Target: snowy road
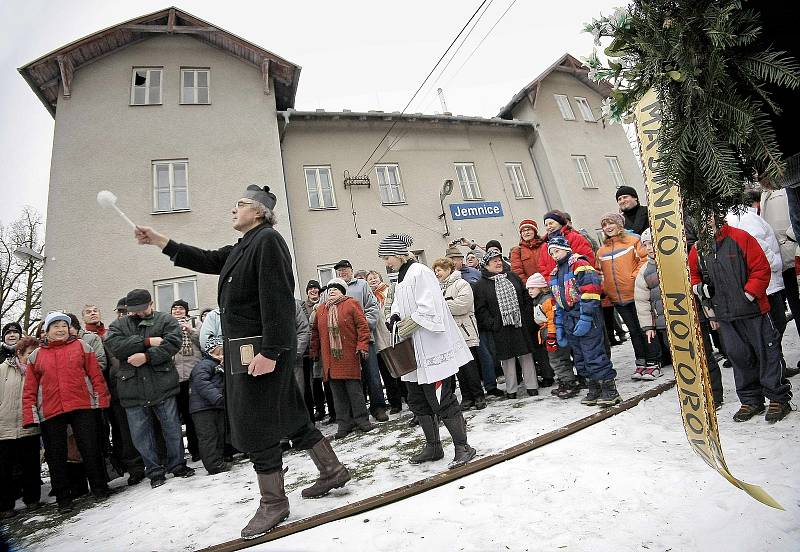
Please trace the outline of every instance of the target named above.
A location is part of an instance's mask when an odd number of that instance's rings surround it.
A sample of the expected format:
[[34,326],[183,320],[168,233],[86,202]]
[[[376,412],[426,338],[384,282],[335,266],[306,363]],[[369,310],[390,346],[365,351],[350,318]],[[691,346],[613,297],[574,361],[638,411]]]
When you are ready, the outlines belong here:
[[[760,417],[741,425],[730,421],[737,407],[731,370],[724,369],[726,402],[719,414],[723,449],[734,476],[762,486],[787,509],[784,513],[762,505],[728,483],[689,449],[681,423],[674,389],[581,432],[510,461],[400,503],[253,548],[257,550],[333,551],[466,550],[684,551],[725,549],[732,552],[768,549],[772,552],[800,550],[800,476],[795,472],[800,448],[800,414],[794,412],[777,425],[769,425]],[[238,464],[232,472],[207,477],[198,462],[198,476],[185,480],[168,479],[166,485],[152,491],[145,483],[129,489],[120,478],[113,485],[125,489],[100,505],[85,501],[81,510],[63,518],[51,508],[33,517],[19,516],[11,527],[26,550],[187,551],[235,538],[255,508],[257,489],[250,464]],[[306,454],[286,454],[287,482],[293,521],[418,480],[444,469],[453,452],[449,438],[445,438],[445,460],[423,466],[409,466],[405,458],[422,443],[421,431],[407,427],[407,411],[372,435],[354,435],[333,444],[338,454],[354,470],[355,481],[327,497],[312,501],[300,499],[298,489],[314,480],[314,466]],[[558,401],[545,390],[540,398],[490,403],[486,410],[467,412],[471,443],[482,455],[496,452],[594,412],[577,400]],[[653,384],[630,381],[632,351],[628,343],[614,349],[614,361],[620,373],[620,393],[626,398]],[[788,361],[795,364],[800,356],[797,336],[791,324],[784,343]]]

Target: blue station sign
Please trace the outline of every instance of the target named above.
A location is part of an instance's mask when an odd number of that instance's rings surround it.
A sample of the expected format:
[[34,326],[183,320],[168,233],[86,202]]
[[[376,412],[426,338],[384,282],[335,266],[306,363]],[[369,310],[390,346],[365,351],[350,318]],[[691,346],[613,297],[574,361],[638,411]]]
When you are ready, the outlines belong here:
[[487,202],[475,202],[450,204],[451,215],[453,220],[459,220],[502,217],[504,214],[500,202],[492,201]]

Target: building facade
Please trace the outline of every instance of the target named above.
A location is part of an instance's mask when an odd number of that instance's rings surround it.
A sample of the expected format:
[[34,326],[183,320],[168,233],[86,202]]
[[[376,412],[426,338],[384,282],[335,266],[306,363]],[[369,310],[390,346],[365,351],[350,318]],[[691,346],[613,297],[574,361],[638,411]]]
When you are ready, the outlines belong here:
[[[585,79],[585,71],[572,56],[565,56],[519,93],[495,118],[372,112],[362,113],[294,110],[294,100],[300,68],[274,54],[180,10],[170,8],[94,33],[24,66],[19,70],[55,118],[47,220],[43,308],[78,310],[87,302],[110,309],[130,288],[150,288],[159,310],[166,310],[175,298],[186,299],[194,310],[216,303],[216,278],[176,268],[154,250],[135,245],[130,228],[112,212],[100,209],[94,198],[104,188],[116,193],[119,206],[138,224],[151,226],[179,241],[215,248],[235,241],[237,235],[230,226],[230,209],[248,183],[268,184],[278,197],[278,227],[294,255],[298,293],[308,279],[329,279],[336,260],[348,257],[357,268],[383,268],[376,254],[378,241],[389,232],[406,232],[415,237],[414,250],[427,264],[444,254],[449,242],[463,236],[482,243],[498,238],[507,250],[517,242],[519,220],[540,217],[553,207],[570,211],[577,226],[596,228],[600,213],[615,208],[614,188],[623,183],[640,188],[641,175],[622,129],[598,121],[604,90]],[[449,195],[440,195],[448,180],[453,184]]]

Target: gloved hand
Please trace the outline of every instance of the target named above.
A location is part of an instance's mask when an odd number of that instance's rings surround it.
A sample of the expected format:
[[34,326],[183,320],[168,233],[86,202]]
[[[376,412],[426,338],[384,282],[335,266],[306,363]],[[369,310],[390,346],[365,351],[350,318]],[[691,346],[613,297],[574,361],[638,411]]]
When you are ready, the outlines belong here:
[[416,330],[420,328],[420,325],[415,322],[411,317],[404,319],[397,323],[398,333],[399,338],[404,340],[411,336]]
[[558,349],[558,344],[557,339],[555,334],[548,334],[546,340],[546,350],[549,352],[556,352]]
[[567,348],[569,345],[565,332],[562,326],[557,326],[556,331],[556,340],[558,347]]
[[572,332],[574,336],[579,337],[585,336],[591,330],[593,321],[592,322],[592,318],[585,315],[581,315]]
[[396,323],[400,322],[401,318],[398,314],[393,314],[390,318],[386,323],[386,326],[389,332],[392,332],[393,328]]

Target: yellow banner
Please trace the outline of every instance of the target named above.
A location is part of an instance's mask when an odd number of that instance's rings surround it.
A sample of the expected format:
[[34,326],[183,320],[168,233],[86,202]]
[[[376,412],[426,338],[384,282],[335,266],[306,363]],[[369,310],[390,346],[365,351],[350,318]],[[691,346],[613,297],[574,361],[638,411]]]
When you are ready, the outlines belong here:
[[658,136],[661,125],[661,105],[655,90],[651,89],[636,106],[635,115],[647,191],[649,215],[673,362],[684,428],[691,447],[711,467],[717,471],[731,483],[766,505],[783,510],[782,506],[760,487],[739,480],[730,473],[723,456],[712,395],[708,368],[701,336],[696,305],[691,293],[681,197],[676,182],[657,177],[658,151]]

